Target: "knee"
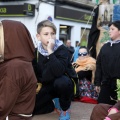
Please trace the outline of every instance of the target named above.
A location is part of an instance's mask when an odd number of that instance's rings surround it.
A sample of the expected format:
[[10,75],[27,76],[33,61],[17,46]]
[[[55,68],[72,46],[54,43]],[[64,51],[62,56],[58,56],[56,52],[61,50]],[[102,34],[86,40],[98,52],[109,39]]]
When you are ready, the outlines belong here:
[[72,87],[72,83],[70,79],[71,78],[65,77],[67,76],[63,76],[61,77],[56,79],[54,83],[54,87],[58,89],[64,89],[65,87],[65,89],[70,87],[71,85]]
[[107,116],[108,112],[106,111],[109,109],[105,108],[109,106],[107,104],[107,106],[104,104],[97,104],[93,109],[92,113],[90,118],[92,118],[89,120],[96,120],[96,116],[98,119],[99,120],[106,118],[104,117]]

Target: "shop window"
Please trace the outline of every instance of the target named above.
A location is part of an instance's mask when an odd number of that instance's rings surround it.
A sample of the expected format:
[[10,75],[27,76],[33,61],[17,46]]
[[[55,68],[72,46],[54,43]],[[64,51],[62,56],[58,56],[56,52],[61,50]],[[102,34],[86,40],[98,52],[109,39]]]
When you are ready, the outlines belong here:
[[59,39],[62,40],[65,44],[66,42],[67,41],[65,40],[70,39],[71,35],[71,26],[61,25],[60,24],[60,28]]

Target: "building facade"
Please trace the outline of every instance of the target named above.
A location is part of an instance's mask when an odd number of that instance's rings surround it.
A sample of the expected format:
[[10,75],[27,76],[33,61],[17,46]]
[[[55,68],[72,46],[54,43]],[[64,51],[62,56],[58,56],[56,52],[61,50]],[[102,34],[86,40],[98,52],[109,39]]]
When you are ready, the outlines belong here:
[[33,39],[33,41],[35,45],[37,44],[36,35],[36,27],[39,22],[45,19],[48,19],[55,23],[57,30],[56,38],[61,40],[65,43],[67,39],[70,39],[72,43],[72,46],[75,46],[77,41],[81,42],[81,45],[86,45],[87,41],[87,38],[91,27],[93,11],[95,7],[95,1],[87,0],[67,0],[67,3],[66,0],[53,0],[52,2],[48,0],[23,0],[19,1],[13,0],[6,0],[6,2],[1,1],[0,4],[0,21],[6,19],[10,20],[14,20],[21,21],[29,30]]

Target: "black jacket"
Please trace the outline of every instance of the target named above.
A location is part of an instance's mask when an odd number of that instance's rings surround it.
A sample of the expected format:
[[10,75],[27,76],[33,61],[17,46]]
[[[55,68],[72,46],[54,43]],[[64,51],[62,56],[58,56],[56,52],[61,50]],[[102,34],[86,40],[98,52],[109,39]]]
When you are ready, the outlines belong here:
[[96,86],[100,86],[102,81],[102,83],[108,82],[106,83],[108,83],[112,80],[116,79],[120,79],[120,41],[119,43],[115,43],[111,45],[112,44],[108,43],[104,44],[100,51],[100,52],[97,59],[96,66],[95,80],[95,84]]
[[67,48],[63,45],[61,45],[56,51],[48,56],[43,56],[42,54],[38,53],[38,58],[36,54],[36,58],[33,61],[33,65],[37,79],[38,79],[38,82],[41,82],[43,84],[48,84],[55,80],[56,78],[61,76],[65,74],[66,74],[70,77],[78,78],[77,77],[77,76],[70,62],[70,60],[68,56],[68,52]]
[[89,71],[79,71],[78,74],[79,80],[83,80],[85,78],[91,82],[92,80],[92,70],[87,70]]
[[70,61],[73,62],[73,56],[75,49],[74,51],[74,47],[70,46],[71,47],[67,47],[69,55]]

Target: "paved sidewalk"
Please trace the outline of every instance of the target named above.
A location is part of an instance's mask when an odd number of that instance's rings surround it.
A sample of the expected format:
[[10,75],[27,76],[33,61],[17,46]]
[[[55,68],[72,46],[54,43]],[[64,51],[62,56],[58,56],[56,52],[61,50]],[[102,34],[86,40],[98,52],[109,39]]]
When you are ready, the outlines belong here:
[[[85,103],[77,102],[72,102],[71,109],[71,120],[90,120],[90,115],[94,106],[96,105],[94,104]],[[58,116],[59,117],[57,113],[56,112],[52,112],[52,113],[42,115],[38,115],[34,116],[32,120],[58,120]]]

